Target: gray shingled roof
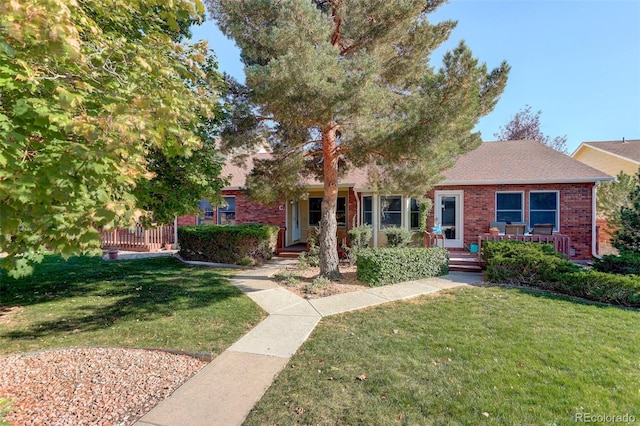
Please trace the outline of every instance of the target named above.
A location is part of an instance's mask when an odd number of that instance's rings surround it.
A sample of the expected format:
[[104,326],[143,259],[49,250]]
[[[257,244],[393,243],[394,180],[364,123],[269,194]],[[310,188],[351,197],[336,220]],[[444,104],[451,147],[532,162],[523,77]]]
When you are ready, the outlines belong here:
[[470,185],[507,183],[512,184],[590,182],[605,180],[613,180],[611,176],[576,160],[545,145],[533,140],[525,141],[509,141],[485,142],[477,149],[462,156],[453,168],[445,172],[445,180],[438,185]]
[[[445,180],[439,183],[438,186],[451,185],[510,184],[590,182],[612,180],[613,177],[535,141],[500,141],[498,142],[485,142],[477,149],[460,157],[453,168],[445,172]],[[239,167],[228,162],[222,170],[222,176],[233,176],[227,189],[244,187],[247,176],[253,166],[252,158],[269,158],[270,154],[256,154],[249,157],[245,167]],[[362,189],[368,187],[366,169],[351,169],[340,179],[340,186],[351,186]],[[318,181],[308,181],[308,186],[318,186],[323,185]]]
[[616,141],[604,141],[584,142],[580,145],[586,145],[613,154],[638,163],[640,164],[640,139],[636,139],[634,140],[625,140],[624,142],[620,140]]

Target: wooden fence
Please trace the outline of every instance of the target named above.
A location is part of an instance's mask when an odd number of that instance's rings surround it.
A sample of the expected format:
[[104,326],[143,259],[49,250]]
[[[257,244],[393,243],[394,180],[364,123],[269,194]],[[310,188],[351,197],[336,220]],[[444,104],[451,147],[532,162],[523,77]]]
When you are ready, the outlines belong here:
[[174,224],[169,225],[163,225],[153,228],[145,228],[138,224],[134,228],[117,229],[110,231],[102,231],[102,249],[118,249],[122,250],[146,252],[159,250],[169,244],[175,244],[174,237]]

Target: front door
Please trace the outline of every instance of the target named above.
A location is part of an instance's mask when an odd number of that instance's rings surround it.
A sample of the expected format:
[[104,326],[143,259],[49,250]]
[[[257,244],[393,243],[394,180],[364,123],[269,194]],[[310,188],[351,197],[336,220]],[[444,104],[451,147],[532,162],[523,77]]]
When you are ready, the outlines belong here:
[[436,223],[440,225],[443,231],[445,240],[445,247],[450,248],[462,248],[464,245],[463,222],[463,191],[436,191],[435,198],[436,198],[435,215],[434,219]]
[[296,200],[291,202],[292,206],[292,241],[295,242],[300,240],[300,225],[299,221],[300,215],[299,201]]

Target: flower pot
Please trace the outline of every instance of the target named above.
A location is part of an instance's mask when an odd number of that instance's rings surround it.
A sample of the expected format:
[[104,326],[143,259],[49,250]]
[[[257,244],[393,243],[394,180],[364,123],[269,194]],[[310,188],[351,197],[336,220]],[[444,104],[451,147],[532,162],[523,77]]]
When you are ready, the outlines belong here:
[[170,243],[165,243],[164,245],[164,249],[167,251],[171,250],[172,248],[172,244]]
[[109,250],[108,253],[108,257],[110,260],[114,260],[118,259],[119,250],[115,249],[116,250]]

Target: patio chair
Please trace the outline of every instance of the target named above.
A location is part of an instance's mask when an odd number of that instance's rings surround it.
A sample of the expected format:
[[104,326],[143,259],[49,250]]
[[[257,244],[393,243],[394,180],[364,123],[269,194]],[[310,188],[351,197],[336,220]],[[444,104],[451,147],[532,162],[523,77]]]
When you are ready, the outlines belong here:
[[497,228],[501,234],[504,234],[505,232],[506,222],[502,221],[498,222],[496,221],[492,221],[490,222],[489,223],[489,228]]
[[510,235],[524,235],[525,233],[525,229],[526,225],[524,224],[508,224],[506,225],[505,226],[505,234]]
[[534,224],[533,228],[531,233],[535,235],[552,235],[554,226],[553,224]]

